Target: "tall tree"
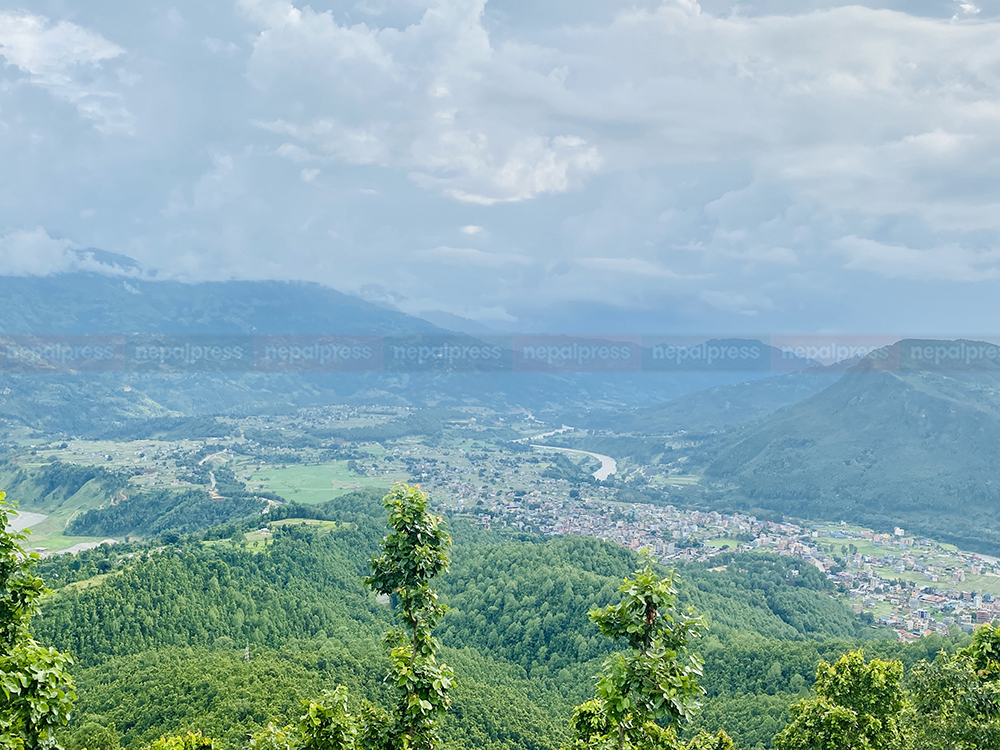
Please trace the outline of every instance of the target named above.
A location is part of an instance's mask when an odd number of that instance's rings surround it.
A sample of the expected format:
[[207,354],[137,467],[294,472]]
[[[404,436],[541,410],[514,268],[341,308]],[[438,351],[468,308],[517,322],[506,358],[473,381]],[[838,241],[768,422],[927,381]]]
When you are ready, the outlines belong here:
[[364,581],[376,593],[396,600],[403,628],[389,632],[383,641],[391,647],[389,680],[400,695],[391,713],[365,702],[360,716],[348,712],[348,692],[342,685],[313,701],[305,701],[306,712],[297,728],[270,726],[253,737],[251,747],[269,750],[356,750],[433,750],[439,742],[439,724],[451,702],[448,693],[455,676],[451,668],[437,659],[438,643],[432,632],[446,610],[429,582],[448,567],[451,541],[442,518],[429,512],[429,496],[418,488],[398,483],[382,501],[389,514],[390,533],[382,539],[382,553],[371,560],[371,574]]
[[671,746],[675,740],[675,725],[690,718],[699,705],[698,699],[705,691],[697,684],[702,672],[702,661],[688,650],[689,643],[704,632],[704,622],[690,611],[678,612],[674,573],[662,579],[654,570],[652,560],[647,557],[644,565],[620,586],[621,602],[588,613],[604,636],[628,643],[629,651],[614,654],[605,661],[597,682],[596,698],[581,705],[574,711],[573,726],[578,742],[591,747],[612,745],[622,750],[626,747]]
[[432,632],[447,608],[439,602],[437,591],[429,585],[433,578],[448,569],[451,540],[440,517],[429,512],[428,495],[416,487],[399,483],[382,501],[389,513],[390,534],[382,540],[383,554],[371,560],[372,575],[366,578],[366,584],[379,594],[395,597],[399,604],[403,630],[390,633],[385,641],[392,645],[390,678],[401,693],[393,714],[390,731],[399,750],[431,750],[438,742],[438,724],[451,703],[447,693],[454,678],[454,672],[435,657],[439,645]]
[[37,599],[46,591],[42,579],[31,572],[38,558],[36,553],[26,554],[21,545],[27,538],[24,533],[12,531],[9,515],[16,512],[15,507],[5,501],[5,493],[0,492],[0,745],[11,750],[52,750],[59,747],[54,730],[68,721],[76,695],[73,681],[67,670],[72,661],[69,656],[54,649],[41,646],[30,636],[29,623],[37,608]]

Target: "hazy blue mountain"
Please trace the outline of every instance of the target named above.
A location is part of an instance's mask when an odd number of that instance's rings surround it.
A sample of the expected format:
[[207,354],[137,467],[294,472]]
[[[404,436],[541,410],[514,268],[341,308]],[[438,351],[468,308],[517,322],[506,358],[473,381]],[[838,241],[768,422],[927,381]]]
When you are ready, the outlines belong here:
[[[635,408],[655,405],[692,391],[769,375],[764,357],[749,371],[732,368],[705,368],[696,363],[681,367],[653,367],[654,371],[530,371],[472,366],[461,372],[438,367],[397,366],[387,360],[383,369],[348,372],[287,368],[264,372],[252,364],[255,336],[345,335],[399,337],[433,346],[445,341],[463,345],[498,344],[509,360],[512,338],[449,332],[421,319],[313,283],[232,281],[191,284],[142,278],[127,258],[85,251],[106,267],[136,271],[130,275],[81,273],[36,277],[0,277],[0,296],[4,300],[0,326],[0,351],[25,342],[17,337],[43,337],[41,343],[70,342],[62,337],[125,336],[127,341],[174,345],[191,337],[193,341],[244,346],[246,353],[238,368],[224,365],[177,369],[152,363],[99,373],[59,373],[59,366],[22,372],[8,355],[0,361],[0,394],[0,419],[47,429],[79,432],[95,421],[118,422],[169,415],[264,412],[325,403],[389,403],[423,406],[481,404],[503,409],[519,406],[533,411]],[[644,366],[661,364],[643,350]],[[747,346],[748,342],[731,341],[728,345]]]
[[0,334],[21,334],[106,335],[144,333],[220,335],[251,334],[280,334],[284,335],[327,334],[385,335],[442,332],[436,325],[359,299],[318,284],[301,282],[249,281],[207,282],[196,284],[78,273],[38,277],[0,277],[0,299],[4,300]]

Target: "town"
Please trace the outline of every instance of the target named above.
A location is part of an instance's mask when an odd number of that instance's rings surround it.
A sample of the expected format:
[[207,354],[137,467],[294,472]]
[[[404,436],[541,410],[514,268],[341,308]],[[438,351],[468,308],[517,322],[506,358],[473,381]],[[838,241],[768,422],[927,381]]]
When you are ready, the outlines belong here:
[[575,489],[564,502],[546,501],[543,490],[508,495],[492,503],[477,503],[475,517],[484,527],[507,526],[552,535],[583,534],[650,552],[661,562],[704,562],[725,551],[766,552],[798,558],[824,572],[857,614],[869,613],[874,624],[896,630],[900,640],[909,640],[932,633],[947,633],[957,628],[971,633],[975,626],[1000,619],[1000,559],[968,552],[924,538],[908,536],[901,527],[888,534],[845,524],[804,524],[768,521],[747,515],[679,509],[672,506],[614,503],[602,487],[586,499]]

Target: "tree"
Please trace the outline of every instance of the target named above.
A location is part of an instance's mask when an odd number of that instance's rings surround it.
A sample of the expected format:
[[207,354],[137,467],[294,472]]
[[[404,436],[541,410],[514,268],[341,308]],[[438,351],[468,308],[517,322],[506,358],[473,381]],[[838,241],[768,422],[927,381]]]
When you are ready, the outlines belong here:
[[774,738],[777,750],[894,750],[904,745],[906,738],[903,726],[906,701],[902,685],[903,667],[902,662],[874,659],[867,663],[861,650],[845,654],[834,664],[823,661],[819,664],[814,685],[815,696],[798,701],[791,706],[792,721]]
[[416,487],[398,483],[382,501],[389,513],[389,526],[393,531],[382,540],[383,554],[371,560],[372,575],[364,580],[376,593],[396,597],[401,609],[399,617],[405,628],[386,635],[386,642],[392,646],[390,678],[401,694],[391,718],[390,735],[401,750],[431,750],[438,741],[438,724],[451,703],[447,695],[455,675],[448,666],[437,661],[438,642],[433,636],[433,630],[447,609],[438,600],[438,592],[429,585],[432,578],[448,569],[451,540],[441,518],[428,512],[428,495]]
[[41,646],[30,636],[29,623],[37,608],[38,597],[46,591],[42,580],[31,572],[38,558],[36,553],[26,554],[21,545],[28,537],[9,528],[10,514],[16,512],[15,507],[5,501],[5,493],[0,492],[0,745],[13,750],[53,750],[59,748],[54,729],[67,723],[76,695],[73,681],[67,670],[72,661],[69,656],[54,649]]
[[983,748],[1000,747],[1000,629],[987,625],[976,630],[971,645],[953,655],[941,651],[931,663],[923,661],[915,665],[911,673],[911,690],[915,707],[914,723],[917,748]]
[[579,747],[672,747],[676,745],[675,725],[689,719],[699,705],[698,699],[705,691],[697,684],[702,672],[702,661],[688,650],[689,642],[703,634],[704,622],[690,611],[683,613],[677,611],[674,573],[663,579],[654,572],[652,560],[647,557],[643,566],[618,588],[622,598],[619,603],[589,612],[590,618],[605,636],[628,643],[629,652],[613,654],[606,660],[598,677],[596,698],[581,705],[574,712],[572,727]]
[[307,710],[295,732],[290,726],[279,730],[272,726],[254,737],[250,744],[263,750],[282,750],[302,746],[304,750],[353,750],[358,747],[368,750],[433,750],[439,740],[438,725],[451,702],[447,694],[454,679],[453,671],[435,657],[439,645],[432,632],[446,610],[429,581],[448,568],[451,539],[444,527],[443,519],[428,512],[428,494],[406,484],[397,484],[382,501],[389,514],[390,533],[382,540],[382,554],[371,560],[371,575],[365,578],[365,584],[378,594],[394,598],[400,606],[399,618],[404,628],[387,633],[384,642],[391,647],[388,679],[398,690],[399,698],[391,714],[365,702],[360,716],[347,712],[348,693],[342,685],[317,700],[304,702]]
[[349,750],[355,746],[355,739],[358,731],[357,720],[347,711],[347,689],[339,685],[334,691],[325,691],[320,701],[306,701],[306,712],[300,719],[298,728],[302,738],[301,747],[305,750]]

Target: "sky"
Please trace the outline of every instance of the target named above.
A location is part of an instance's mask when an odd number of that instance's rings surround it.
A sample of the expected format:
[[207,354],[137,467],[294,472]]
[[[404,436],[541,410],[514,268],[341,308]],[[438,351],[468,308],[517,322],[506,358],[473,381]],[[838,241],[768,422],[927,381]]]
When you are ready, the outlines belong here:
[[212,279],[306,279],[415,314],[450,313],[501,330],[583,333],[821,333],[969,335],[997,333],[1000,292],[1000,0],[889,0],[861,5],[819,0],[762,0],[752,3],[682,0],[360,0],[207,0],[135,4],[97,0],[0,0],[0,273],[24,276],[106,268],[82,251],[92,247],[137,259],[147,274],[194,282]]

